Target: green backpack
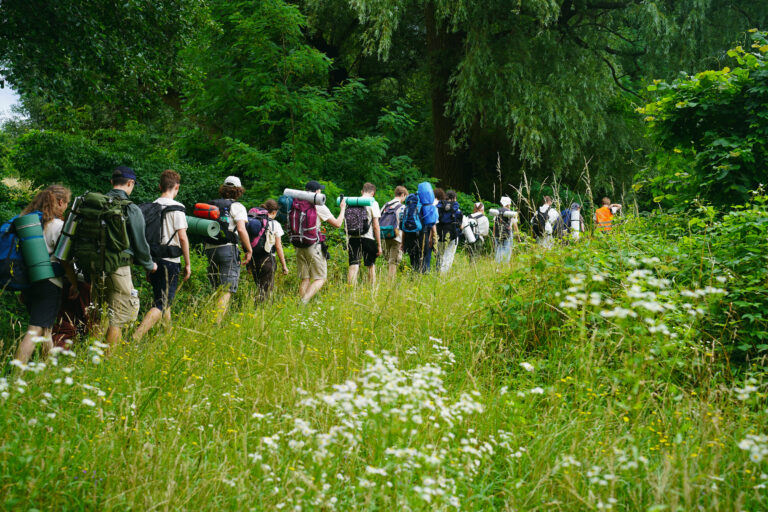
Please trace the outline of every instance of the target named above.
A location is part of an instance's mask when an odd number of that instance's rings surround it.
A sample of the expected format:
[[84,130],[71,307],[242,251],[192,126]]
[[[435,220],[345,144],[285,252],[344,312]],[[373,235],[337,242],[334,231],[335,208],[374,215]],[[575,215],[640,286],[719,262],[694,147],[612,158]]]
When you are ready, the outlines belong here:
[[94,192],[87,192],[82,196],[78,197],[73,204],[73,211],[77,220],[77,227],[72,237],[72,257],[80,269],[95,277],[103,273],[110,274],[120,267],[130,263],[130,257],[125,252],[130,246],[126,225],[126,209],[132,202],[121,198]]

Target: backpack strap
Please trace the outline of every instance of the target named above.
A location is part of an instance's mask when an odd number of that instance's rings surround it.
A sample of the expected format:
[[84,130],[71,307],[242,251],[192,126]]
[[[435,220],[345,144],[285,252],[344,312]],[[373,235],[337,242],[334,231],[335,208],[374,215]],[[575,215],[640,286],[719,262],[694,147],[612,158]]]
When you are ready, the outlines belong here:
[[[182,212],[186,213],[186,210],[184,206],[175,205],[161,206],[161,233],[164,226],[164,221],[167,214],[175,212]],[[176,229],[173,234],[169,238],[165,245],[169,247],[174,238],[176,238],[179,229]]]

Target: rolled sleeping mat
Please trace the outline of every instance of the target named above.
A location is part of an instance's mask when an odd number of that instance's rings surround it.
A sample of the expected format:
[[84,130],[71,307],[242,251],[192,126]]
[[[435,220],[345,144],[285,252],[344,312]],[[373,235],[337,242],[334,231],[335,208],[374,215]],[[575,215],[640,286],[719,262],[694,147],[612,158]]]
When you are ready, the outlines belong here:
[[[508,211],[505,211],[503,216],[506,218],[511,218],[515,216],[515,212],[510,210],[506,210]],[[498,209],[490,209],[488,213],[492,216],[497,217],[500,213]]]
[[186,216],[188,227],[188,233],[193,236],[209,237],[214,238],[218,236],[221,230],[220,224],[216,221],[194,217]]
[[193,214],[196,218],[212,220],[216,220],[220,218],[220,211],[217,206],[204,203],[196,203],[194,206]]
[[373,205],[374,197],[348,197],[342,196],[337,198],[337,206],[341,204],[341,199],[346,199],[347,206],[354,207],[364,207]]
[[473,244],[476,242],[476,238],[473,231],[471,221],[466,224],[466,225],[463,229],[464,238],[468,244]]
[[36,282],[55,277],[55,274],[50,259],[50,255],[43,234],[43,228],[40,221],[40,217],[37,213],[33,213],[16,218],[13,224],[20,242],[22,256],[26,267],[28,282]]
[[283,191],[283,195],[288,196],[294,199],[302,200],[307,201],[315,205],[326,205],[326,198],[325,194],[287,188]]

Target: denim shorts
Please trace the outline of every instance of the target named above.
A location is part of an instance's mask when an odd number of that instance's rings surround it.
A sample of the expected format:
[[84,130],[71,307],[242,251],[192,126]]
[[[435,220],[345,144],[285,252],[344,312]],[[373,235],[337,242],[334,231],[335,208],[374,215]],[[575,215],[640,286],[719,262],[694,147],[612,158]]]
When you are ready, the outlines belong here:
[[211,284],[215,289],[224,286],[229,292],[233,293],[237,292],[241,268],[239,254],[239,248],[233,244],[229,244],[207,249],[205,251],[209,260],[208,271],[208,277]]
[[162,259],[157,262],[157,270],[149,275],[149,280],[152,286],[153,292],[153,307],[163,311],[168,308],[173,301],[176,293],[181,266],[179,263],[171,262]]

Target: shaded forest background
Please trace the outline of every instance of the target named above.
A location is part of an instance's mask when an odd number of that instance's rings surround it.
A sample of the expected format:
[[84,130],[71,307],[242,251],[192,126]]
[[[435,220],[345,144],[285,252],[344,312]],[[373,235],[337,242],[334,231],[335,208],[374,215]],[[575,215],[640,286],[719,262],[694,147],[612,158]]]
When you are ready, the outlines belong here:
[[[36,185],[64,181],[77,190],[102,187],[115,165],[132,165],[142,179],[137,197],[154,195],[154,177],[167,167],[179,170],[185,179],[181,199],[189,203],[211,197],[223,176],[234,174],[245,178],[248,200],[261,200],[312,178],[327,181],[330,193],[355,193],[364,181],[374,181],[383,192],[430,177],[443,186],[494,202],[528,179],[535,194],[558,182],[563,190],[617,197],[633,190],[641,207],[677,206],[703,194],[715,202],[742,201],[764,174],[765,139],[758,132],[746,154],[712,136],[702,142],[692,133],[709,134],[707,124],[729,133],[746,110],[756,116],[734,144],[767,123],[759,112],[767,97],[761,33],[749,29],[768,26],[768,4],[720,0],[605,1],[573,0],[267,0],[250,1],[196,0],[97,2],[4,0],[0,6],[0,64],[4,80],[20,93],[24,116],[5,123],[0,134],[0,163],[3,175],[30,179]],[[696,73],[716,69],[724,79],[702,93],[711,101],[676,98],[691,92]],[[724,174],[719,153],[702,164],[702,153],[715,147],[742,160]],[[664,97],[677,109],[662,121],[651,110],[663,111]],[[740,65],[747,74],[730,76]],[[744,101],[745,90],[758,99]]]

